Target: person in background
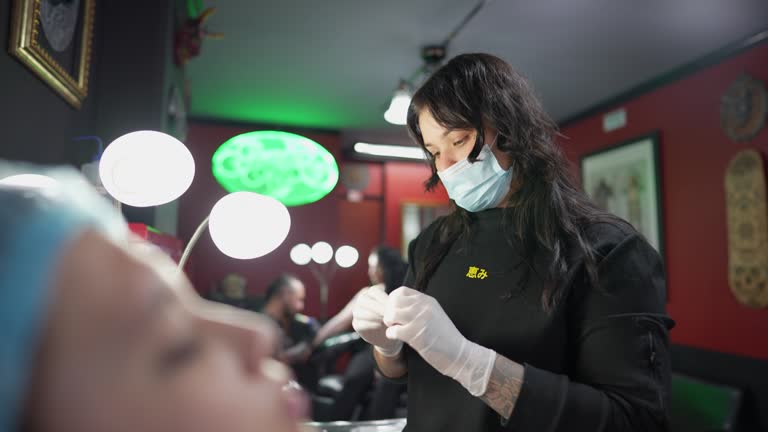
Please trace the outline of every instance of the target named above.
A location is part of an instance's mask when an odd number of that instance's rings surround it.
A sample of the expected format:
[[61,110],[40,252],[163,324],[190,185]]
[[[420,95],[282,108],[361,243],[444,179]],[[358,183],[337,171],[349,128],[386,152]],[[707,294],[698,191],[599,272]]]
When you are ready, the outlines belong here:
[[210,291],[209,300],[215,301],[251,311],[258,311],[259,307],[256,304],[255,299],[250,296],[248,291],[246,278],[239,274],[233,273],[229,273]]
[[[407,266],[400,253],[396,249],[381,245],[372,250],[368,257],[368,275],[371,286],[381,284],[390,291],[400,286],[405,276]],[[362,287],[343,308],[320,328],[313,342],[313,346],[317,347],[329,337],[352,329],[352,313],[355,297],[367,287]]]
[[[364,414],[365,418],[372,420],[393,418],[401,395],[405,388],[403,384],[381,379],[375,371],[375,365],[370,348],[357,352],[351,359],[344,374],[342,391],[336,399],[328,420],[349,420],[367,391],[373,387],[371,399],[367,410]],[[400,253],[396,249],[385,246],[378,246],[370,253],[368,259],[368,273],[371,286],[384,292],[390,292],[401,285],[406,274],[407,266]],[[314,345],[319,346],[327,337],[352,328],[353,312],[356,296],[367,288],[363,288],[347,303],[343,309],[322,326],[314,340]]]
[[431,174],[426,183],[428,190],[442,182],[455,209],[429,226],[409,245],[409,271],[403,286],[388,294],[371,288],[358,295],[353,312],[353,327],[371,344],[383,375],[408,381],[408,432],[543,431],[648,432],[667,431],[670,388],[669,331],[674,324],[664,311],[667,297],[662,257],[630,224],[598,209],[572,179],[570,165],[555,140],[556,128],[525,79],[503,60],[488,54],[465,54],[455,57],[430,76],[412,98],[407,120],[409,132],[426,154]]
[[281,330],[278,359],[290,365],[296,374],[299,383],[307,389],[314,389],[317,381],[316,370],[307,362],[312,352],[312,344],[319,327],[317,320],[301,313],[304,309],[305,299],[306,294],[304,284],[295,276],[284,272],[271,282],[266,290],[262,312],[273,320]]
[[[155,247],[139,247],[140,240],[131,240],[124,220],[72,169],[35,170],[56,179],[57,186],[42,190],[0,186],[0,378],[0,431],[76,431],[80,432],[121,431],[163,432],[168,431],[253,431],[298,432],[306,411],[306,400],[297,392],[284,390],[290,378],[289,370],[271,357],[275,328],[266,318],[200,299],[171,259]],[[30,171],[0,162],[0,179],[14,173]]]

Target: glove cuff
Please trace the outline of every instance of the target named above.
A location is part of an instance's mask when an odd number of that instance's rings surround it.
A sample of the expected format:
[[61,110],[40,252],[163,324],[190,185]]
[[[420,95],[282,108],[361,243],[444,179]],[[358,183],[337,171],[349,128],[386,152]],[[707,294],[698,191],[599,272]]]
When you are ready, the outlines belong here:
[[382,356],[387,357],[395,357],[399,355],[402,350],[403,346],[403,342],[398,340],[394,341],[393,342],[392,346],[384,347],[378,345],[374,345],[374,349],[379,352]]
[[496,357],[496,352],[468,340],[462,346],[458,367],[451,376],[455,379],[470,392],[469,393],[476,397],[482,396],[486,392],[491,373],[493,369]]

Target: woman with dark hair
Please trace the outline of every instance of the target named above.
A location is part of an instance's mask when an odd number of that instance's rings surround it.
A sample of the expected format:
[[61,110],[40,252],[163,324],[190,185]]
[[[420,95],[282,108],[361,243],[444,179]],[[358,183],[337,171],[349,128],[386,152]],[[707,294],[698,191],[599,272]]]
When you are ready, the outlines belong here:
[[407,270],[407,264],[398,250],[387,246],[381,246],[375,247],[369,256],[369,278],[373,284],[382,283],[386,292],[391,292],[403,283]]
[[388,295],[371,289],[358,295],[352,325],[374,348],[376,362],[385,376],[408,379],[408,431],[482,431],[503,429],[521,431],[666,431],[670,373],[668,330],[675,324],[665,315],[665,279],[661,256],[627,223],[598,209],[577,187],[570,174],[570,166],[555,141],[556,128],[524,79],[503,60],[486,54],[458,55],[431,76],[412,98],[407,125],[415,141],[426,151],[432,174],[425,184],[428,190],[443,182],[455,209],[429,226],[409,246],[409,270],[404,285]]

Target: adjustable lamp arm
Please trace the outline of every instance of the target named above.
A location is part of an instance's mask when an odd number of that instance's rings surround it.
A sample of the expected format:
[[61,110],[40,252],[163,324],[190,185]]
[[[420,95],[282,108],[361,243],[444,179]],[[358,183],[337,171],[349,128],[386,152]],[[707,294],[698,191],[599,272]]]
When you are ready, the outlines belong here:
[[210,215],[208,215],[200,224],[189,241],[178,264],[178,269],[182,271],[191,253],[191,251],[208,225]]

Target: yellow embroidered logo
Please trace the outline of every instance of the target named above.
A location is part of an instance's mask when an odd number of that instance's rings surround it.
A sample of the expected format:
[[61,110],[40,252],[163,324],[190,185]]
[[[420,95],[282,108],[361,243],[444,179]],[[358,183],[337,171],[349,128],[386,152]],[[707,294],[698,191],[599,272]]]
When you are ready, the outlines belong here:
[[466,275],[467,278],[478,279],[484,279],[488,277],[488,272],[484,269],[473,266],[470,266],[468,271]]

